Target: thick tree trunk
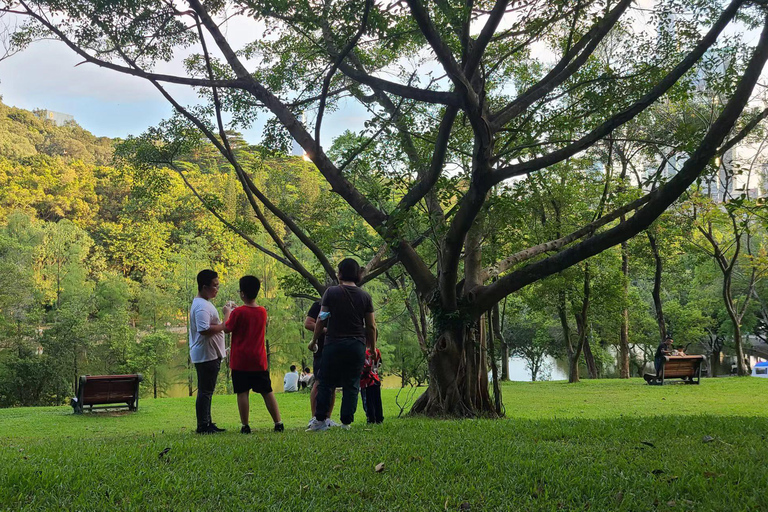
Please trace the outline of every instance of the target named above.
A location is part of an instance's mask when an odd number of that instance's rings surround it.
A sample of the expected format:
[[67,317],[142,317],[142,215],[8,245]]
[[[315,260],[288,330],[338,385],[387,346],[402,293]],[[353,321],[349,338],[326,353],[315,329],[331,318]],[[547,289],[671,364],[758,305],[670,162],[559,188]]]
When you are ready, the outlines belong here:
[[628,258],[629,260],[627,243],[623,241],[621,245],[622,263],[623,285],[623,294],[624,306],[622,312],[620,332],[619,357],[619,374],[620,378],[628,379],[630,376],[630,356],[628,328],[629,324],[628,301],[629,273]]
[[717,377],[719,373],[719,369],[721,357],[721,353],[718,349],[718,351],[713,351],[710,357],[710,377]]
[[580,355],[576,353],[577,351],[571,339],[571,331],[567,316],[567,308],[565,292],[561,291],[559,295],[558,308],[558,315],[560,319],[563,332],[563,335],[566,347],[566,351],[569,363],[569,382],[579,382],[578,363],[578,359]]
[[731,279],[732,275],[730,271],[725,274],[723,284],[723,298],[728,314],[733,326],[733,334],[737,360],[737,375],[744,376],[748,375],[746,367],[743,346],[741,336],[741,319],[737,313],[731,294]]
[[579,360],[582,352],[587,341],[588,331],[588,320],[590,293],[590,277],[589,262],[587,261],[584,266],[584,280],[582,302],[582,308],[576,315],[578,339],[577,346],[573,357],[570,363],[570,371],[569,382],[574,383],[579,381],[578,368]]
[[649,232],[646,232],[647,234],[654,258],[655,263],[654,282],[652,293],[656,315],[656,319],[660,334],[660,339],[663,340],[666,338],[666,327],[661,298],[660,294],[663,268],[662,261],[657,245],[655,236]]
[[509,348],[503,336],[501,327],[500,326],[500,318],[499,305],[495,304],[491,311],[492,327],[496,341],[497,340],[500,347],[501,357],[501,381],[509,381]]
[[192,372],[192,365],[190,357],[188,353],[187,362],[187,368],[188,382],[187,380],[188,388],[188,397],[192,397],[194,393],[193,385],[194,383],[194,378]]
[[481,353],[482,345],[480,338],[481,331],[478,324],[462,325],[445,328],[436,341],[432,356],[429,361],[430,381],[427,390],[416,401],[411,411],[412,415],[424,415],[436,417],[458,417],[462,418],[485,417],[499,417],[491,401],[488,386],[487,368]]
[[591,350],[591,346],[587,335],[584,339],[583,352],[586,365],[588,372],[589,378],[594,379],[599,378],[599,373],[597,365],[595,360],[594,355]]
[[487,316],[487,333],[488,347],[490,355],[490,361],[491,367],[495,410],[497,414],[501,415],[503,411],[501,389],[499,383],[498,374],[498,370],[496,362],[496,352],[494,344],[494,334],[492,316],[492,312],[489,312]]

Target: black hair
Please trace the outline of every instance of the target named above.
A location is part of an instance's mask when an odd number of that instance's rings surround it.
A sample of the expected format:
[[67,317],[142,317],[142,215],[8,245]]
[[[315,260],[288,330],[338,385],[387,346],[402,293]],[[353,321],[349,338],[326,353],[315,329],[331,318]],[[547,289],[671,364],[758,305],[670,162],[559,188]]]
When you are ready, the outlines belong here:
[[207,269],[201,271],[197,274],[198,292],[202,291],[203,286],[210,286],[211,282],[218,277],[218,273],[213,270]]
[[249,301],[254,300],[257,296],[260,290],[260,280],[254,276],[248,275],[240,278],[239,283],[240,290],[245,296]]
[[296,370],[296,366],[295,365],[291,365],[290,367],[290,371],[293,372]]
[[664,341],[671,340],[669,341],[673,340],[673,338],[671,334],[667,334],[664,339]]
[[309,367],[305,367],[304,370],[305,373],[311,373],[310,370],[310,368]]
[[354,282],[355,284],[359,283],[361,271],[360,266],[356,260],[351,258],[346,258],[340,262],[338,266],[339,278],[340,280]]

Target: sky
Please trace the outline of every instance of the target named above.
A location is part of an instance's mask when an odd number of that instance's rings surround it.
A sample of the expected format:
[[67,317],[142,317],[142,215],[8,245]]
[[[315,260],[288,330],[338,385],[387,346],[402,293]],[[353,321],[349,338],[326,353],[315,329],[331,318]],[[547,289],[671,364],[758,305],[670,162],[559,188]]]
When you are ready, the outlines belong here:
[[[172,107],[151,84],[143,79],[104,69],[89,63],[80,64],[83,60],[61,42],[47,40],[35,43],[22,52],[0,61],[0,95],[4,104],[29,110],[41,108],[73,115],[77,123],[97,136],[120,137],[138,134],[173,114]],[[346,101],[337,112],[327,115],[323,124],[322,145],[327,146],[333,138],[348,129],[362,129],[366,111],[352,101]],[[168,85],[168,89],[184,106],[198,102],[195,92],[189,87]],[[235,47],[247,41],[254,28],[229,24],[228,36]],[[247,142],[256,143],[261,139],[261,131],[268,116],[262,115],[251,129],[243,131]],[[161,69],[165,72],[184,73],[181,56]]]

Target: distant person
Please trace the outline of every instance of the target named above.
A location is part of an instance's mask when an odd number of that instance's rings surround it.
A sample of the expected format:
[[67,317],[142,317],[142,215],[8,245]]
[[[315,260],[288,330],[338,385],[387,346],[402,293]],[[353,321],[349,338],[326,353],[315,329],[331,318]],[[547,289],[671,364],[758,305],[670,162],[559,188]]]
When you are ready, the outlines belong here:
[[197,434],[212,434],[226,430],[218,428],[211,418],[211,403],[221,363],[226,354],[224,339],[224,333],[225,323],[228,318],[229,310],[224,308],[224,321],[220,321],[217,309],[210,301],[217,296],[219,285],[218,274],[212,270],[207,269],[199,272],[197,276],[198,292],[191,305],[189,320],[190,324],[189,339],[190,360],[195,366],[198,382],[198,387],[196,403]]
[[358,287],[361,273],[359,264],[354,259],[348,258],[341,261],[338,266],[339,285],[328,288],[324,294],[312,341],[309,346],[310,350],[316,350],[318,339],[328,325],[321,365],[320,380],[317,398],[316,414],[309,427],[309,431],[326,431],[330,426],[328,418],[332,396],[340,385],[343,389],[341,415],[342,428],[349,429],[357,407],[361,373],[365,357],[366,344],[373,352],[376,347],[375,335],[376,329],[373,303],[369,294]]
[[[265,308],[256,304],[256,298],[260,290],[260,281],[254,276],[243,276],[239,282],[239,293],[244,305],[233,309],[225,325],[225,332],[231,332],[230,364],[233,389],[237,396],[237,404],[242,425],[241,433],[250,435],[249,416],[249,394],[251,390],[262,395],[266,407],[274,423],[274,431],[282,432],[284,428],[275,396],[272,389],[265,346],[265,335],[267,320],[267,312]],[[223,309],[228,315],[228,306]]]
[[664,361],[664,357],[672,354],[673,349],[672,348],[673,340],[671,335],[667,335],[657,348],[654,359],[654,362],[657,376],[661,373],[661,369],[663,365]]
[[[314,380],[310,394],[310,400],[312,419],[314,419],[316,412],[316,400],[319,384],[321,377],[321,365],[327,327],[325,327],[317,339],[313,356]],[[307,313],[304,325],[307,330],[314,333],[317,320],[321,310],[321,305],[320,301],[315,301]],[[328,414],[329,419],[334,409],[336,395],[334,391],[331,398]],[[336,426],[335,421],[328,419],[331,426]],[[309,421],[308,428],[312,425],[312,420]]]
[[284,392],[298,392],[299,375],[296,370],[296,366],[291,364],[290,370],[284,377]]
[[311,371],[309,367],[305,367],[302,371],[302,373],[299,380],[300,388],[303,390],[309,386],[314,382],[314,376]]
[[381,353],[377,347],[374,351],[366,350],[363,368],[360,380],[361,394],[367,418],[367,422],[370,424],[383,422],[383,411],[381,397],[381,380],[379,374],[379,369],[382,363]]

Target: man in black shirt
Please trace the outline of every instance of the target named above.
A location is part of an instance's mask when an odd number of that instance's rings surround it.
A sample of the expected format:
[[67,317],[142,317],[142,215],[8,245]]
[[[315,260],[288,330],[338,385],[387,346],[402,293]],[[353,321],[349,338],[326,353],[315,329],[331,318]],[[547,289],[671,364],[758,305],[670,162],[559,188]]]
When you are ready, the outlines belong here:
[[[360,378],[365,356],[366,345],[373,351],[376,347],[376,331],[375,318],[372,300],[369,294],[357,287],[361,274],[359,265],[354,259],[346,258],[338,266],[339,285],[328,288],[324,294],[312,341],[308,347],[315,352],[320,335],[325,334],[325,338],[316,406],[316,414],[308,429],[310,431],[318,431],[327,430],[329,426],[328,415],[330,400],[336,387],[341,386],[343,390],[341,409],[342,428],[349,429],[354,419],[360,387]],[[327,325],[327,332],[323,331]]]
[[[314,381],[312,389],[310,393],[310,399],[312,418],[315,418],[316,408],[316,404],[319,382],[321,375],[321,369],[322,356],[325,340],[325,331],[318,337],[317,344],[317,349],[313,355],[313,361]],[[304,327],[311,332],[314,333],[316,322],[321,310],[321,306],[320,301],[315,301],[310,308],[305,319]],[[335,404],[335,392],[331,398],[330,408],[328,414],[330,418]]]

